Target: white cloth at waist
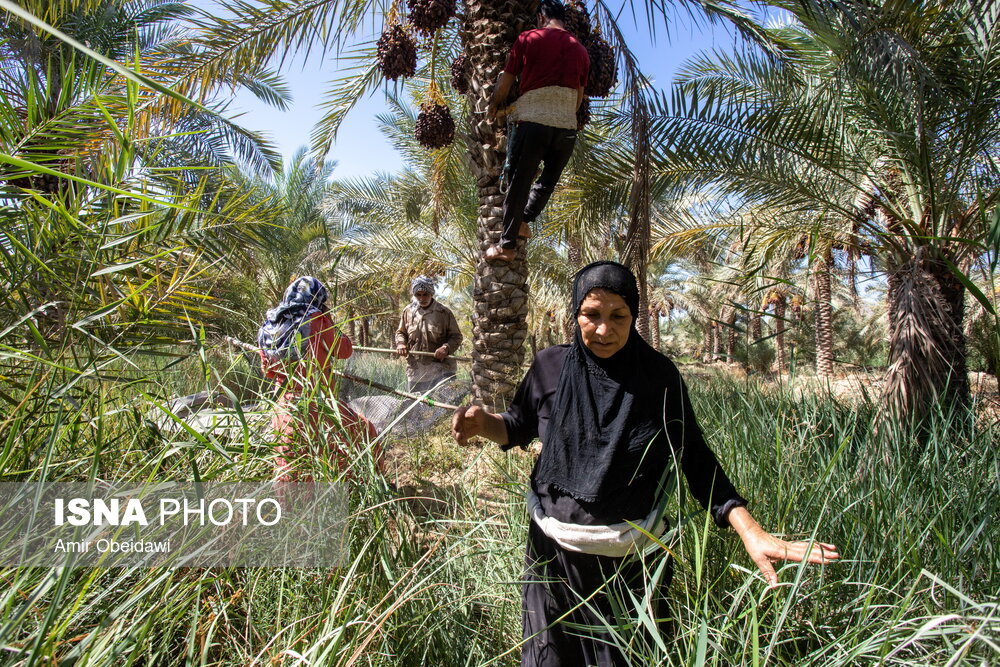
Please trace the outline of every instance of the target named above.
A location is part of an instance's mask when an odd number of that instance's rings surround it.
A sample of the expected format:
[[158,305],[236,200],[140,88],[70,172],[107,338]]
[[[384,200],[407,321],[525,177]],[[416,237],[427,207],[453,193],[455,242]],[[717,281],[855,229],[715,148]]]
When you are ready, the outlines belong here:
[[653,541],[648,535],[660,537],[666,528],[659,509],[655,507],[645,519],[635,522],[625,522],[608,525],[585,525],[563,522],[545,514],[541,507],[540,500],[533,490],[529,489],[527,496],[528,511],[532,519],[546,535],[565,550],[603,556],[622,557],[634,552],[640,551]]
[[518,121],[533,122],[552,127],[576,130],[578,125],[576,114],[578,95],[578,90],[561,86],[547,86],[526,92],[517,99],[515,106],[514,119]]

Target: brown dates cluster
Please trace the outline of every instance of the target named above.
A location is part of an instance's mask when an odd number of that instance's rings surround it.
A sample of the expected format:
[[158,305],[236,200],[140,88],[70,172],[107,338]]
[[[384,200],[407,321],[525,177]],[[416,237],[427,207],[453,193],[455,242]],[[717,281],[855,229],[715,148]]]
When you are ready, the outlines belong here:
[[451,84],[453,89],[460,94],[468,94],[469,88],[467,66],[467,60],[465,55],[461,54],[455,59],[451,65]]
[[383,33],[377,43],[377,53],[376,57],[378,66],[383,75],[388,79],[395,80],[401,77],[411,77],[416,73],[417,55],[417,49],[416,44],[409,32],[399,23],[388,27]]
[[440,148],[449,144],[454,140],[455,124],[447,105],[430,102],[421,106],[421,110],[417,117],[415,129],[415,136],[419,144],[429,149]]
[[589,121],[591,116],[589,97],[607,97],[617,84],[617,59],[613,49],[592,26],[590,14],[582,0],[571,0],[566,5],[566,15],[564,23],[568,31],[576,37],[587,50],[590,58],[590,70],[587,84],[584,91],[585,97],[577,112],[578,127],[582,129]]
[[407,0],[409,22],[419,31],[426,35],[430,35],[447,24],[450,19],[456,14],[456,0]]

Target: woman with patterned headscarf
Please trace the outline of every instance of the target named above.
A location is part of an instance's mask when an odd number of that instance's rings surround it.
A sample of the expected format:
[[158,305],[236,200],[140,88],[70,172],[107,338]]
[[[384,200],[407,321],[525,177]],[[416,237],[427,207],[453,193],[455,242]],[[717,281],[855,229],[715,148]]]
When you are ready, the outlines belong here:
[[[505,414],[492,414],[477,406],[457,409],[452,432],[459,443],[480,434],[508,449],[539,438],[544,444],[531,474],[528,501],[530,523],[522,588],[523,666],[592,665],[603,667],[632,664],[621,647],[637,629],[650,626],[637,618],[653,611],[653,618],[663,622],[662,596],[655,589],[670,582],[671,564],[649,569],[643,552],[662,555],[662,548],[652,542],[667,529],[664,512],[675,467],[684,475],[692,493],[720,527],[733,526],[769,584],[778,582],[773,563],[779,560],[826,562],[839,558],[834,545],[780,540],[763,530],[746,509],[745,504],[702,436],[678,368],[641,338],[634,325],[639,314],[639,294],[635,277],[625,266],[612,262],[597,262],[584,267],[574,280],[571,309],[578,325],[573,342],[539,351]],[[651,571],[661,579],[651,583]],[[664,621],[660,631],[670,631]]]
[[[258,334],[262,368],[267,378],[275,380],[278,393],[272,425],[278,441],[275,465],[279,481],[285,482],[297,478],[296,461],[307,456],[330,456],[333,467],[348,472],[357,459],[357,448],[365,446],[377,435],[370,423],[335,397],[336,377],[332,372],[335,360],[349,358],[354,350],[350,339],[338,330],[329,316],[327,308],[328,291],[316,277],[303,276],[290,283],[279,305],[268,311]],[[372,452],[380,462],[379,452]]]

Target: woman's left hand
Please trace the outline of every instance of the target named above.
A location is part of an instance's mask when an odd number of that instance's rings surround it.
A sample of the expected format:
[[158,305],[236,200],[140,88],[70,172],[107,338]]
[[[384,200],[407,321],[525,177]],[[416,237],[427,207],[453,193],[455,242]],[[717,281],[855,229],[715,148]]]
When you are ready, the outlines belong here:
[[803,541],[789,542],[773,536],[762,528],[744,507],[736,507],[728,514],[727,518],[740,537],[748,554],[761,571],[771,588],[777,586],[778,579],[774,564],[782,560],[796,562],[805,561],[816,564],[825,564],[839,559],[839,554],[836,546],[828,543]]

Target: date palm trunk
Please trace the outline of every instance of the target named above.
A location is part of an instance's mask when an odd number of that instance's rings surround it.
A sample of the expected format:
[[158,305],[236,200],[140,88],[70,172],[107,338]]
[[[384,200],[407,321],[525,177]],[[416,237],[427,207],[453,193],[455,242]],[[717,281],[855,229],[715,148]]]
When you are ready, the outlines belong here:
[[[567,238],[567,256],[572,275],[575,275],[583,266],[583,254],[581,241],[576,235],[569,235]],[[562,322],[563,332],[563,342],[567,344],[572,343],[575,332],[573,313],[568,313]]]
[[569,344],[573,342],[575,331],[574,322],[572,317],[568,316],[562,320],[563,340],[564,344]]
[[852,252],[848,259],[848,286],[850,291],[852,308],[856,314],[861,314],[861,302],[860,293],[858,287],[858,259]]
[[660,309],[655,304],[649,308],[649,327],[650,343],[655,350],[660,351],[660,328],[659,323]]
[[364,317],[361,321],[359,340],[361,346],[371,346],[371,339],[369,325],[369,317]]
[[727,321],[726,363],[731,364],[736,363],[735,360],[737,333],[736,327],[737,309],[734,307],[729,310]]
[[716,362],[721,360],[721,353],[722,347],[721,343],[722,337],[721,325],[717,322],[712,323],[713,340],[711,361]]
[[947,410],[961,410],[969,406],[969,390],[966,361],[967,349],[963,327],[965,287],[952,271],[947,261],[931,248],[921,247],[889,270],[889,362],[882,402],[891,415],[916,422],[922,421],[936,405]]
[[785,341],[785,333],[787,298],[786,294],[781,294],[776,297],[774,305],[774,309],[776,321],[776,368],[779,378],[787,369]]
[[[632,125],[631,131],[635,154],[629,205],[629,222],[626,233],[623,263],[629,267],[637,278],[640,299],[638,313],[648,312],[647,271],[651,238],[651,212],[649,130],[650,118],[649,108],[643,95],[633,90],[636,99],[633,103],[631,118]],[[650,342],[649,318],[638,317],[637,330],[645,341]]]
[[828,251],[816,257],[814,275],[816,300],[815,319],[816,353],[816,371],[818,376],[825,377],[833,377],[833,336],[832,329],[833,319],[831,299],[831,280],[832,254]]
[[388,296],[391,306],[391,310],[378,320],[379,328],[385,333],[386,347],[395,348],[395,332],[398,325],[401,311],[407,304],[402,302],[397,292],[391,292]]
[[[462,47],[470,67],[470,84],[467,100],[469,107],[469,128],[466,137],[471,169],[477,183],[479,206],[477,219],[479,250],[484,251],[499,240],[502,229],[503,196],[499,188],[499,179],[504,159],[504,143],[498,132],[498,124],[489,120],[486,114],[493,89],[502,71],[504,60],[517,35],[528,26],[538,5],[530,0],[520,0],[498,3],[480,1],[467,2],[461,32]],[[473,294],[473,339],[472,360],[473,400],[491,411],[503,411],[511,398],[520,376],[527,332],[528,292],[524,243],[519,241],[515,261],[488,263],[482,258],[477,265]]]
[[567,235],[567,257],[572,274],[576,274],[583,265],[583,253],[580,239],[574,235]]

